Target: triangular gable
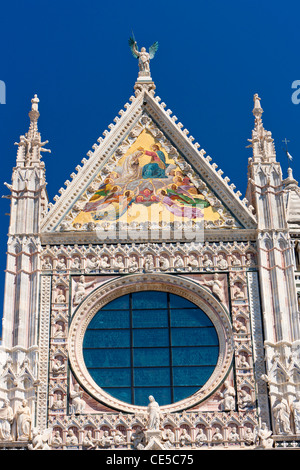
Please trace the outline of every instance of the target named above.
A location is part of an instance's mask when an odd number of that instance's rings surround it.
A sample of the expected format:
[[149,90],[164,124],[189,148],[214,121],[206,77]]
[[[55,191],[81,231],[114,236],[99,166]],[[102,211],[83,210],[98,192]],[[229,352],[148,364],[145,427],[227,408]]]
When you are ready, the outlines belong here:
[[174,122],[178,119],[170,113],[154,94],[143,91],[135,97],[131,97],[132,104],[125,105],[126,111],[121,110],[113,125],[109,125],[110,131],[104,131],[105,138],[98,139],[99,145],[93,145],[94,152],[88,152],[89,159],[83,159],[84,167],[77,167],[78,173],[71,175],[74,181],[65,183],[67,187],[60,190],[61,196],[55,197],[56,203],[50,209],[43,221],[42,232],[89,232],[98,228],[105,229],[113,222],[124,223],[133,228],[140,224],[149,227],[149,215],[151,211],[151,223],[160,228],[168,223],[173,226],[181,222],[188,224],[204,224],[205,228],[255,229],[256,221],[245,200],[241,201],[239,192],[234,192],[234,185],[228,185],[229,178],[222,178],[222,170],[216,171],[217,165],[210,163],[211,157],[204,158],[205,152],[187,136],[188,132]]

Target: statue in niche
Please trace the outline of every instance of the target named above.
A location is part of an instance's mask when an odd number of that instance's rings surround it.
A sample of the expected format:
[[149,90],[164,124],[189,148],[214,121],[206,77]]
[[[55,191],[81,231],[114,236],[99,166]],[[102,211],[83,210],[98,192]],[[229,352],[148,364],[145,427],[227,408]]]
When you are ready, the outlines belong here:
[[80,384],[75,384],[74,386],[74,390],[70,392],[70,397],[72,401],[72,405],[73,413],[77,415],[82,413],[83,411],[84,413],[85,406],[86,404],[82,397],[83,397],[83,391],[80,390],[79,385]]
[[241,300],[245,299],[245,295],[241,288],[237,285],[236,284],[235,289],[233,294],[233,298],[237,300]]
[[249,446],[254,444],[255,440],[255,436],[251,428],[249,427],[248,426],[245,430],[244,439],[245,445]]
[[228,264],[226,260],[223,256],[223,255],[220,254],[218,257],[218,267],[222,270],[224,270],[228,268]]
[[73,260],[72,267],[72,269],[76,270],[80,270],[81,268],[81,262],[79,257],[75,257]]
[[55,300],[56,303],[64,303],[66,300],[64,292],[63,288],[62,290],[61,288],[58,292],[58,293]]
[[167,449],[171,448],[174,446],[175,440],[175,435],[173,431],[171,429],[167,428],[168,429],[165,429],[162,435],[162,439],[164,442],[164,447]]
[[49,257],[47,257],[44,262],[42,266],[43,269],[47,270],[51,270],[52,268],[51,258]]
[[188,429],[183,429],[180,435],[179,440],[180,446],[184,447],[190,445],[192,441],[192,439],[187,430]]
[[215,429],[215,433],[213,435],[212,440],[215,441],[221,441],[223,440],[223,436],[219,427],[216,427]]
[[96,270],[94,269],[98,269],[99,266],[98,261],[96,257],[91,257],[93,258],[87,258],[87,264],[86,266],[89,271]]
[[110,265],[108,256],[103,256],[100,260],[100,268],[104,270],[110,268]]
[[87,282],[85,282],[85,279],[83,275],[82,275],[77,283],[75,288],[75,292],[74,299],[73,298],[74,305],[78,305],[83,299],[85,296],[85,289],[95,284],[95,281]]
[[298,393],[297,392],[295,401],[292,403],[291,408],[294,424],[295,428],[295,432],[296,434],[300,434],[300,394]]
[[184,263],[181,256],[180,255],[176,255],[174,262],[174,266],[175,270],[180,271],[184,269]]
[[120,430],[116,430],[116,431],[113,437],[113,441],[115,445],[124,445],[126,443],[126,439],[125,437]]
[[146,76],[150,77],[150,60],[153,59],[158,49],[158,43],[157,41],[153,43],[153,45],[149,48],[149,52],[147,52],[145,47],[142,47],[140,51],[138,49],[137,43],[134,37],[134,36],[129,38],[128,42],[133,56],[138,59],[139,69],[139,76]]
[[140,450],[144,448],[145,440],[145,436],[143,431],[141,430],[143,429],[136,429],[134,433],[132,434],[131,438],[133,445],[134,448],[138,450]]
[[149,396],[149,403],[147,408],[148,416],[148,420],[147,429],[150,430],[159,430],[160,418],[160,412],[159,405],[155,400],[153,396]]
[[11,427],[13,420],[13,412],[11,407],[10,406],[10,401],[7,399],[5,399],[2,407],[0,410],[0,441],[10,441],[12,440],[11,431]]
[[160,261],[159,259],[160,268],[163,272],[164,271],[168,270],[170,266],[169,259],[165,256],[161,256]]
[[255,261],[251,253],[247,253],[246,256],[246,266],[249,267],[254,267],[255,265]]
[[57,429],[57,432],[56,430],[52,439],[51,444],[54,447],[60,447],[62,445],[63,441],[61,437],[60,433]]
[[239,359],[238,363],[238,367],[244,369],[248,369],[250,368],[250,364],[249,364],[245,355],[243,354],[242,354]]
[[133,256],[129,258],[128,263],[128,270],[130,273],[135,272],[138,270],[138,262],[136,257],[134,256]]
[[239,441],[239,435],[238,435],[236,427],[233,427],[231,430],[230,435],[229,433],[228,440],[231,442],[235,442]]
[[86,435],[85,436],[83,440],[83,446],[85,447],[92,448],[96,446],[97,444],[97,439],[93,438],[93,435],[91,430],[88,430]]
[[241,262],[240,259],[238,259],[236,255],[232,254],[231,256],[232,262],[232,266],[235,267],[239,267],[241,266]]
[[114,263],[115,270],[116,269],[117,269],[121,272],[123,272],[125,267],[122,256],[121,255],[117,256],[117,257]]
[[66,270],[66,265],[65,260],[62,256],[60,259],[59,257],[56,267],[57,270]]
[[206,253],[203,257],[203,268],[204,266],[205,270],[210,271],[213,269],[213,262]]
[[239,403],[241,408],[252,407],[253,405],[253,401],[250,393],[248,393],[248,391],[244,389],[241,389],[239,392]]
[[188,258],[187,263],[188,270],[190,271],[198,268],[198,262],[195,256],[196,255],[191,254]]
[[71,429],[69,429],[68,432],[66,439],[66,445],[69,446],[77,446],[78,444],[78,439],[73,430]]
[[148,272],[153,272],[154,268],[155,268],[154,264],[154,260],[152,255],[151,254],[147,254],[145,258],[145,262],[144,267],[145,265],[145,271]]
[[224,298],[223,287],[222,283],[219,279],[219,277],[218,273],[215,273],[213,277],[213,280],[204,280],[204,285],[205,285],[211,288],[212,293],[222,302],[224,302]]
[[56,328],[54,334],[54,338],[64,338],[64,336],[65,336],[63,327],[59,322],[56,326]]
[[65,372],[65,366],[63,362],[63,361],[58,358],[54,358],[52,361],[52,364],[51,369],[53,374],[59,374]]
[[109,431],[105,430],[102,436],[99,441],[99,445],[102,447],[110,447],[113,443],[113,438],[114,437],[110,436]]
[[207,437],[202,428],[201,427],[195,439],[195,444],[196,446],[200,446],[204,445],[205,442],[207,442]]
[[30,440],[31,436],[31,425],[32,421],[30,409],[27,403],[27,399],[24,399],[18,409],[16,413],[17,431],[17,440],[20,441],[26,441]]
[[52,410],[57,411],[55,410],[60,410],[64,408],[64,403],[62,393],[58,392],[55,392],[54,395],[55,399],[51,407]]
[[275,430],[277,434],[287,434],[291,433],[290,424],[290,409],[288,405],[287,400],[283,399],[280,399],[275,402],[272,409],[275,420]]
[[247,333],[247,329],[243,322],[237,319],[236,319],[233,324],[234,330],[237,333]]

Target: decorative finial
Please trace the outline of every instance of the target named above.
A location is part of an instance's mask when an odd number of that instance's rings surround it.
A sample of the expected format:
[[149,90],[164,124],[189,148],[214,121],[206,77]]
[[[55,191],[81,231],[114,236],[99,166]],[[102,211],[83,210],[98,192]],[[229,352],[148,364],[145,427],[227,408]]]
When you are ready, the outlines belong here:
[[263,108],[262,110],[260,102],[261,100],[257,93],[255,93],[253,98],[254,102],[253,114],[255,117],[256,118],[261,118],[262,112],[263,114]]
[[33,99],[31,100],[32,106],[32,110],[37,111],[38,111],[38,104],[40,100],[38,99],[37,94],[35,94]]
[[132,32],[132,37],[129,38],[128,42],[131,49],[132,54],[134,57],[139,59],[138,63],[139,65],[139,69],[138,80],[143,81],[151,81],[150,66],[150,60],[154,58],[155,54],[158,49],[158,41],[154,42],[152,46],[149,48],[149,52],[147,52],[145,47],[142,47],[140,51],[139,50],[134,36]]

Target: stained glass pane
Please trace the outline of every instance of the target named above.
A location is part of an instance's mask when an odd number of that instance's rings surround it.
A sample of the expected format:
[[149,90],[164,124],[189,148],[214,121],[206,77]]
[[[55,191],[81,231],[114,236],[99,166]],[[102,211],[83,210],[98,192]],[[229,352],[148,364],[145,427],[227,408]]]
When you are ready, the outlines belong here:
[[86,366],[93,380],[108,393],[120,400],[142,406],[147,406],[149,395],[153,395],[160,406],[181,400],[193,394],[203,386],[212,374],[218,360],[219,350],[218,338],[214,325],[206,314],[193,303],[177,295],[154,291],[142,291],[122,296],[109,303],[94,316],[87,329],[83,343],[83,354]]
[[148,310],[145,316],[145,310],[133,310],[132,315],[133,328],[137,328],[150,327],[154,328],[163,327],[168,327],[168,310],[160,309],[158,310]]

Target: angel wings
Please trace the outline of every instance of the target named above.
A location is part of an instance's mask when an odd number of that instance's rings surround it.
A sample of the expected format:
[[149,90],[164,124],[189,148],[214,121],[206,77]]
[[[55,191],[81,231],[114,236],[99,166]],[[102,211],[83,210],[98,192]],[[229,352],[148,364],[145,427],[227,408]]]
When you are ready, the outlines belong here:
[[128,41],[132,54],[134,57],[139,59],[139,64],[140,76],[150,76],[150,60],[153,59],[158,49],[158,43],[157,41],[153,43],[151,47],[149,48],[149,52],[147,52],[145,47],[142,47],[140,51],[139,50],[137,44],[134,37],[130,37]]

